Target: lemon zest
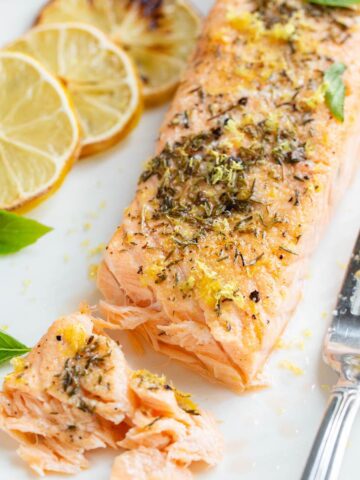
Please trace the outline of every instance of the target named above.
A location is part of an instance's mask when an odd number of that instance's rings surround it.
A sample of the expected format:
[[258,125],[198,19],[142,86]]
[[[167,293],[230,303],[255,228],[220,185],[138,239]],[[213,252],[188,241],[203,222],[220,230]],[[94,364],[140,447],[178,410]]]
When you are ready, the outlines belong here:
[[304,374],[304,370],[296,365],[296,364],[292,362],[287,360],[284,360],[278,363],[279,367],[287,370],[297,376],[300,376]]

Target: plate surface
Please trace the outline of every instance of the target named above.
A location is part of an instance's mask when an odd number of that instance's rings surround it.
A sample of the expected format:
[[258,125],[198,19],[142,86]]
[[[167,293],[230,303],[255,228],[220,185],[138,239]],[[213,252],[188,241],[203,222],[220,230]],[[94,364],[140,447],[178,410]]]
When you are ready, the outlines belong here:
[[[139,358],[125,343],[124,348],[132,366],[150,368],[166,374],[182,389],[193,392],[197,400],[216,414],[226,440],[226,457],[219,467],[199,476],[202,480],[294,480],[298,479],[325,406],[329,386],[336,378],[321,361],[321,343],[352,246],[360,224],[360,175],[358,175],[336,212],[312,261],[304,291],[303,300],[289,326],[284,339],[288,348],[276,351],[267,367],[270,388],[240,397],[221,388],[210,384],[165,357],[149,352]],[[95,302],[97,297],[95,284],[88,274],[90,266],[99,262],[101,255],[90,251],[109,240],[126,207],[133,196],[138,175],[146,158],[151,155],[165,107],[146,111],[138,126],[126,140],[108,153],[78,163],[68,176],[62,188],[45,203],[28,215],[54,227],[54,231],[33,246],[16,255],[0,258],[0,327],[8,326],[10,333],[29,345],[33,345],[57,316],[75,311],[81,301]],[[41,0],[0,0],[0,44],[4,45],[30,26],[38,10],[45,2]],[[0,432],[0,480],[27,480],[35,478],[17,457],[15,451],[16,443]],[[360,417],[355,426],[346,456],[341,476],[342,480],[359,480],[358,463],[360,439]],[[98,452],[91,455],[92,469],[76,476],[77,480],[108,479],[114,453]],[[278,365],[285,360],[291,362],[303,370],[303,374],[298,376]],[[195,4],[206,14],[213,1],[197,0]],[[4,367],[0,370],[1,378],[7,373],[8,367]],[[65,477],[50,476],[54,480]]]

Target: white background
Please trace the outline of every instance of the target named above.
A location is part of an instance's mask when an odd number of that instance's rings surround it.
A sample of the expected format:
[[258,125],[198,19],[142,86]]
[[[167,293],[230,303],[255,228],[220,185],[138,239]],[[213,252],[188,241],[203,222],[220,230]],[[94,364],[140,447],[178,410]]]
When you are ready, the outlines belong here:
[[[298,479],[326,403],[327,387],[336,378],[321,361],[321,343],[348,258],[360,224],[360,176],[358,175],[338,209],[311,264],[302,302],[286,333],[285,340],[297,344],[303,340],[304,349],[295,346],[275,353],[268,365],[270,388],[240,397],[219,387],[211,385],[182,367],[159,355],[149,353],[141,357],[135,355],[125,342],[124,347],[132,366],[147,367],[166,374],[181,388],[194,393],[197,400],[216,414],[226,440],[226,457],[218,468],[200,476],[205,480],[262,480],[294,480]],[[88,265],[100,262],[100,255],[89,257],[89,250],[109,240],[126,207],[134,194],[136,182],[143,163],[153,151],[157,134],[165,108],[146,111],[139,125],[126,140],[106,154],[79,162],[70,173],[61,189],[44,204],[32,211],[29,215],[55,228],[53,232],[31,247],[16,255],[0,258],[0,327],[8,326],[10,333],[29,345],[33,345],[58,316],[74,311],[82,300],[93,302],[97,298],[95,283],[88,278]],[[40,0],[0,0],[0,45],[13,39],[30,26],[39,8],[44,2]],[[15,454],[16,443],[0,432],[0,480],[26,480],[34,477]],[[348,446],[341,478],[347,480],[359,480],[360,424],[359,418]],[[92,469],[76,477],[82,480],[106,480],[109,476],[113,452],[91,454]],[[279,362],[284,359],[292,362],[304,370],[304,375],[297,376],[279,367]],[[212,1],[196,0],[196,4],[205,13]],[[312,337],[307,339],[302,333],[307,329],[311,329]],[[8,371],[4,366],[0,371],[1,376]],[[88,231],[83,227],[86,223],[92,224]]]

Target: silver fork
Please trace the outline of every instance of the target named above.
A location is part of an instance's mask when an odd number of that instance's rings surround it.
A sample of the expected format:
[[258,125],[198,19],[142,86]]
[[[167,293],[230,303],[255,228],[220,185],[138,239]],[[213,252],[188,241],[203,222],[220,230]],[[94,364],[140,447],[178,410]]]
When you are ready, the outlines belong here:
[[326,411],[309,455],[301,480],[333,480],[337,479],[353,422],[360,405],[360,233],[359,233],[346,274],[334,313],[332,322],[325,339],[323,353],[324,361],[330,365],[339,375],[339,380],[332,390]]

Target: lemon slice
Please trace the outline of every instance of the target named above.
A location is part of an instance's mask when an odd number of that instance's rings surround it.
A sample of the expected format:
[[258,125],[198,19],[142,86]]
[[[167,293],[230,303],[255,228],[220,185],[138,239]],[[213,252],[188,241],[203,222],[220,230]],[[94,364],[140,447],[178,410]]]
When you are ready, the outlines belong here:
[[77,23],[42,25],[31,30],[24,36],[6,48],[8,50],[22,52],[35,58],[64,83],[76,109],[82,132],[82,145],[81,156],[92,154],[103,150],[113,145],[122,138],[139,111],[140,100],[139,81],[131,60],[125,52],[114,44],[100,31],[94,27]]
[[73,108],[61,84],[37,62],[33,59],[21,54],[9,52],[0,52],[0,103],[1,107],[0,124],[0,209],[18,209],[31,201],[34,203],[44,197],[58,186],[76,158],[79,150],[79,127]]
[[113,41],[122,45],[133,58],[138,68],[143,84],[145,99],[148,103],[157,103],[168,98],[175,88],[184,69],[189,56],[193,50],[200,30],[200,17],[188,3],[183,0],[153,0],[149,1],[137,0],[51,0],[38,17],[38,23],[52,23],[57,22],[80,21],[91,24],[102,30],[111,37]]

